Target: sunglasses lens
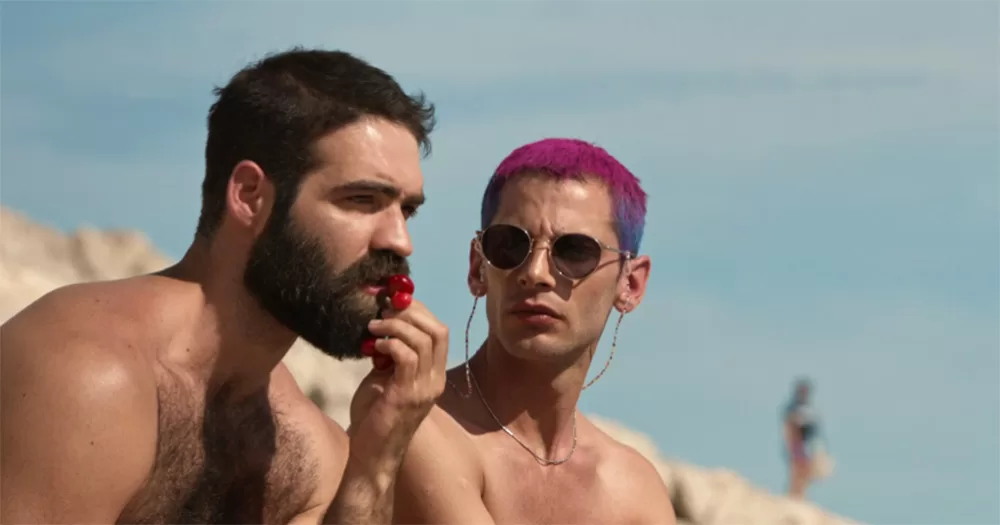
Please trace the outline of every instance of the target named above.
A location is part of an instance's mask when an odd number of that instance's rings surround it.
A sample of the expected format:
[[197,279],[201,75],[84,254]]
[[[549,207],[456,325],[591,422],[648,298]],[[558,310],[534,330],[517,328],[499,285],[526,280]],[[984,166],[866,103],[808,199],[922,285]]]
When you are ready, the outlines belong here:
[[481,236],[482,251],[484,256],[493,267],[503,270],[508,270],[518,267],[529,255],[531,241],[527,233],[516,227],[508,225],[494,225],[487,228]]
[[579,234],[567,234],[558,238],[552,247],[552,256],[559,271],[570,278],[582,278],[594,271],[599,264],[603,249],[597,241],[585,235]]

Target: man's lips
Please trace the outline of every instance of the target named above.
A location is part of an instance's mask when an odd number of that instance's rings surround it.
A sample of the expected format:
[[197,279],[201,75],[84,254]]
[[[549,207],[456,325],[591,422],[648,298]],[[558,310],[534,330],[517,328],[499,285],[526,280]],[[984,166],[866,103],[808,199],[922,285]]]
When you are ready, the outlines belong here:
[[368,283],[370,284],[365,284],[360,287],[362,291],[366,293],[371,295],[376,296],[383,292],[387,288],[383,285],[372,284]]
[[564,318],[554,309],[542,303],[529,301],[523,301],[514,305],[509,312],[517,316],[522,317],[547,316],[556,319]]

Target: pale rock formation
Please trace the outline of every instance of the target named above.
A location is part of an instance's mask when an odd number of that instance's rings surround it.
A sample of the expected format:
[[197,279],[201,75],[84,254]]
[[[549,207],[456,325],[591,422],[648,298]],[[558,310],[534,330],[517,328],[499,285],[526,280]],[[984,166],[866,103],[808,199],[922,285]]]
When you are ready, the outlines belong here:
[[[4,321],[31,302],[53,289],[72,283],[95,280],[117,279],[160,270],[172,262],[153,247],[143,234],[130,231],[100,231],[84,227],[69,235],[35,223],[20,214],[0,207],[0,320]],[[791,501],[754,487],[734,472],[723,470],[708,470],[663,457],[649,438],[604,418],[591,416],[600,427],[637,450],[652,461],[670,489],[680,524],[742,525],[840,525],[854,522],[834,516],[810,504]],[[331,417],[345,427],[349,422],[348,406],[354,389],[370,368],[366,362],[338,362],[299,340],[284,360],[304,391]]]

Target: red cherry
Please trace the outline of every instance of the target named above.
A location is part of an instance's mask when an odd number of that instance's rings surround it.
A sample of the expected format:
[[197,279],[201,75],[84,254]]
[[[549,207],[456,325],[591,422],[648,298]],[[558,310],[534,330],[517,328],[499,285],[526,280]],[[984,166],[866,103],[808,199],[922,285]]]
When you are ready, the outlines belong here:
[[376,340],[375,338],[370,338],[363,341],[361,345],[361,354],[364,356],[372,356],[376,354],[375,346]]
[[390,300],[392,308],[398,311],[405,310],[412,302],[413,297],[410,293],[398,292],[391,296]]
[[413,282],[408,276],[401,274],[397,274],[389,277],[387,281],[387,290],[389,295],[394,295],[401,292],[408,294],[413,294],[414,290],[415,290]]
[[385,354],[377,353],[372,356],[373,369],[374,368],[379,371],[383,371],[387,370],[392,367],[393,361],[391,357]]

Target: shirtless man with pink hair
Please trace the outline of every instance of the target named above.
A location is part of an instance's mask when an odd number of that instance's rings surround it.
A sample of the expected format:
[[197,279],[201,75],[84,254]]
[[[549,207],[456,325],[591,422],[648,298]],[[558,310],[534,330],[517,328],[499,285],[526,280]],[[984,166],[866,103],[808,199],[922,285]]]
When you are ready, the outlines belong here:
[[652,465],[641,454],[608,436],[577,411],[577,401],[584,388],[595,349],[613,309],[619,313],[618,321],[641,304],[650,271],[650,257],[638,254],[645,221],[646,195],[635,176],[603,149],[578,140],[546,139],[519,147],[501,162],[484,192],[480,230],[471,242],[468,287],[475,298],[470,323],[479,301],[483,300],[489,325],[488,337],[470,359],[466,332],[466,363],[448,372],[449,387],[416,432],[404,459],[397,484],[395,523],[592,523],[676,523],[666,486]]

